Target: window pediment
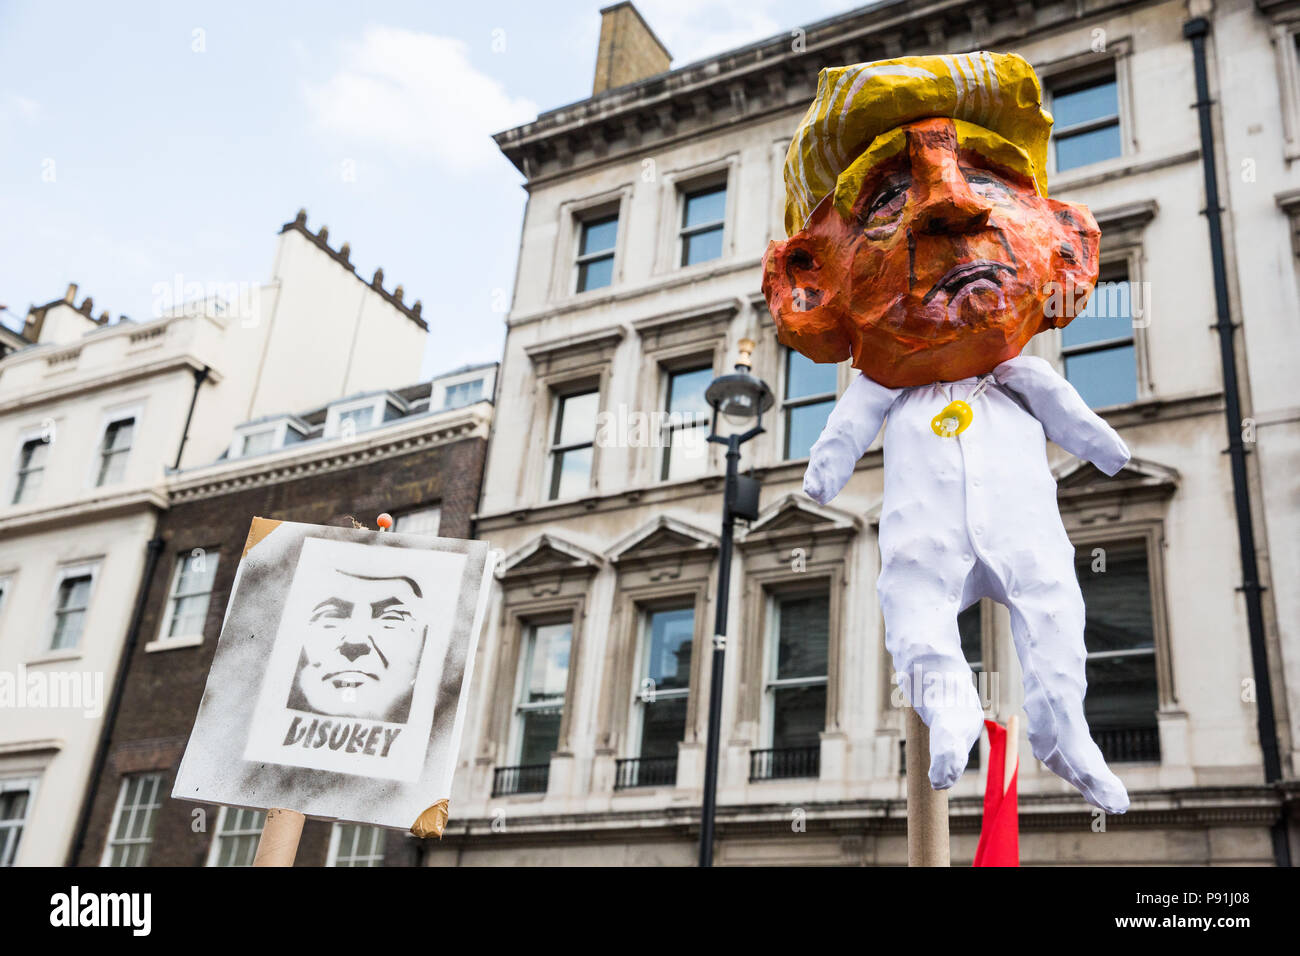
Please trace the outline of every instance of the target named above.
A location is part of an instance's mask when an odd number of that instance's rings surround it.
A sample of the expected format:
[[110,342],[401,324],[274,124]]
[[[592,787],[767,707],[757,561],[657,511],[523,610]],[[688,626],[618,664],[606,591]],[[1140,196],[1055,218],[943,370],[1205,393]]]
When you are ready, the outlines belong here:
[[1118,521],[1125,518],[1153,517],[1159,513],[1163,504],[1177,489],[1179,477],[1175,470],[1149,461],[1133,459],[1114,476],[1107,476],[1090,463],[1075,459],[1055,470],[1058,486],[1058,507],[1068,527]]
[[654,566],[669,566],[679,568],[683,561],[699,559],[711,561],[720,543],[717,536],[672,517],[660,516],[622,540],[607,552],[608,559],[621,570]]
[[1055,470],[1058,487],[1058,497],[1063,505],[1066,501],[1093,494],[1123,492],[1131,495],[1135,493],[1145,497],[1165,497],[1174,493],[1180,480],[1176,470],[1149,461],[1133,459],[1112,477],[1106,475],[1089,462],[1076,459]]
[[611,328],[589,333],[575,335],[527,346],[525,352],[533,364],[537,375],[544,376],[572,373],[581,370],[590,370],[610,363],[616,350],[627,333],[621,325]]
[[561,593],[565,583],[575,581],[585,582],[598,571],[604,562],[599,556],[583,548],[550,534],[543,534],[506,557],[496,575],[508,592],[517,587],[535,597]]
[[744,533],[738,537],[738,546],[747,552],[768,549],[784,554],[794,548],[802,548],[804,559],[814,559],[814,545],[831,544],[837,551],[842,551],[847,540],[863,526],[859,518],[838,509],[820,505],[801,495],[789,493],[763,511]]

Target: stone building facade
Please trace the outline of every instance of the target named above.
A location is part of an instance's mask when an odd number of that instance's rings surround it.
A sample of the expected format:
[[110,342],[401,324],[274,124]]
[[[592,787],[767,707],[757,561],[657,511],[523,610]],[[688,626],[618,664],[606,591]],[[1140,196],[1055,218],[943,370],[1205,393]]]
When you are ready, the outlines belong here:
[[[1294,822],[1300,711],[1300,527],[1293,480],[1300,467],[1300,415],[1288,371],[1297,356],[1296,157],[1299,4],[1266,1],[901,2],[870,6],[670,72],[642,77],[498,135],[497,144],[525,175],[529,197],[477,532],[505,555],[479,660],[447,837],[425,849],[430,865],[547,863],[688,864],[696,859],[723,478],[720,452],[699,442],[703,385],[731,367],[739,339],[755,339],[754,370],[778,396],[764,435],[745,446],[741,465],[762,481],[761,515],[738,533],[731,588],[719,787],[717,863],[899,864],[906,860],[902,727],[875,592],[882,479],[879,445],[864,456],[844,493],[824,508],[800,493],[808,448],[851,370],[813,366],[781,348],[759,290],[761,253],[782,232],[782,159],[823,67],[906,55],[988,49],[1020,53],[1036,67],[1057,120],[1048,179],[1052,196],[1088,204],[1104,230],[1096,311],[1073,332],[1041,334],[1029,349],[1053,362],[1126,439],[1134,460],[1113,479],[1050,447],[1089,614],[1089,721],[1134,800],[1127,816],[1103,818],[1020,748],[1021,853],[1025,864],[1273,864],[1297,852]],[[962,612],[963,641],[992,715],[1004,720],[1022,704],[1006,609],[989,603]],[[1225,225],[1226,283],[1244,422],[1227,424],[1202,161],[1217,170]],[[1248,430],[1246,471],[1264,616],[1252,634],[1225,431]],[[970,862],[978,835],[983,778],[972,768],[951,792],[952,859]],[[1205,17],[1214,154],[1202,156],[1193,47],[1183,25]],[[1261,721],[1254,649],[1262,653],[1273,706]],[[1274,737],[1282,771],[1267,780],[1263,761]]]

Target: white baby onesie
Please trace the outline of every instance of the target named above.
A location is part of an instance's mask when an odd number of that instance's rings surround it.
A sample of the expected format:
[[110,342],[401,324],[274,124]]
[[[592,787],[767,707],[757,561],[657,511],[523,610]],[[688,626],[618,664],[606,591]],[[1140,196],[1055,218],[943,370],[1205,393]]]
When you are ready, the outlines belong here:
[[878,592],[889,650],[903,691],[930,729],[932,787],[948,788],[959,778],[982,728],[983,712],[960,645],[956,614],[984,596],[1009,607],[1015,644],[1022,665],[1030,741],[1036,758],[1080,790],[1089,802],[1109,812],[1124,813],[1130,801],[1122,784],[1107,767],[1087,728],[1083,707],[1085,688],[1084,607],[1074,568],[1074,549],[1059,518],[1055,482],[1047,462],[1044,436],[1112,476],[1130,459],[1121,437],[1085,404],[1074,388],[1041,358],[1020,356],[995,367],[990,385],[972,401],[973,423],[955,438],[936,436],[929,423],[952,400],[969,398],[980,379],[900,389],[887,389],[860,373],[836,405],[811,453],[803,490],[824,505],[841,490],[887,418],[884,442],[884,491],[879,534],[882,563]]

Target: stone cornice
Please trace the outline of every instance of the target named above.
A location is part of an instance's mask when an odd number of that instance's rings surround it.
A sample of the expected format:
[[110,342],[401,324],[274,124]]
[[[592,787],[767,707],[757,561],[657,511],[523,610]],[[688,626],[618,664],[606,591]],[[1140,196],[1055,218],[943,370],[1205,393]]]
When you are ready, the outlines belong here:
[[[0,415],[20,411],[24,409],[73,397],[181,370],[197,372],[208,366],[199,357],[187,352],[172,354],[154,361],[122,369],[114,369],[86,378],[70,379],[51,386],[23,392],[9,399],[0,399]],[[209,367],[208,381],[215,384],[221,380],[221,374]]]
[[0,755],[5,757],[21,755],[26,756],[43,756],[56,754],[64,748],[64,740],[57,738],[44,738],[35,740],[0,742]]
[[172,478],[167,491],[172,505],[343,470],[458,441],[476,438],[486,439],[492,416],[492,406],[485,401],[455,411],[429,416],[420,416],[376,429],[372,436],[348,441],[332,440],[291,446],[275,454],[235,460],[180,473]]
[[0,536],[37,533],[72,524],[96,522],[147,509],[166,510],[168,505],[165,489],[161,486],[147,488],[137,488],[90,499],[82,499],[29,510],[0,518]]
[[[656,277],[648,282],[632,286],[615,286],[606,294],[590,297],[585,292],[579,302],[569,298],[548,304],[539,311],[514,313],[506,320],[509,329],[539,322],[558,316],[570,316],[611,306],[627,306],[638,301],[660,296],[665,291],[686,286],[698,286],[719,278],[737,273],[749,273],[761,267],[762,257],[716,260],[707,267],[689,267]],[[659,313],[648,311],[647,315],[653,316]],[[758,301],[766,302],[759,293]],[[648,308],[654,310],[653,302]]]
[[982,0],[895,0],[822,20],[800,30],[798,44],[789,32],[540,114],[536,121],[495,134],[497,145],[531,183],[648,147],[659,149],[675,141],[727,125],[786,110],[803,109],[812,96],[821,67],[883,59],[904,55],[993,48],[1083,19],[1144,4],[1138,0],[1082,0],[1068,5],[1050,0],[1022,0],[997,4]]
[[[545,524],[648,505],[665,505],[693,498],[722,494],[723,475],[715,474],[681,481],[655,483],[559,502],[542,502],[505,511],[479,513],[475,517],[480,534],[504,528]],[[1147,399],[1098,412],[1109,424],[1118,429],[1137,427],[1191,417],[1222,414],[1223,402],[1220,390],[1200,393]],[[807,467],[807,459],[800,459],[743,469],[766,485],[800,481]],[[883,450],[878,446],[865,453],[855,465],[855,471],[879,468],[883,463]],[[879,524],[878,508],[866,513],[867,523],[873,527]]]
[[[545,802],[528,803],[508,799],[511,822],[508,838],[493,830],[493,817],[470,817],[451,824],[443,836],[444,845],[489,836],[494,843],[508,839],[511,844],[570,844],[579,832],[584,840],[603,841],[631,838],[687,837],[698,834],[699,808],[675,805],[624,811],[545,812]],[[1271,786],[1188,788],[1132,792],[1133,805],[1126,814],[1107,817],[1107,828],[1128,830],[1172,826],[1269,826],[1281,816],[1284,794]],[[871,835],[906,833],[906,800],[900,799],[819,800],[800,800],[808,832]],[[1076,794],[1023,794],[1019,795],[1021,830],[1088,832],[1094,815]],[[717,829],[724,837],[790,831],[790,803],[755,803],[719,805],[717,813]],[[950,800],[950,829],[957,833],[979,833],[982,817],[982,796],[968,796]],[[808,780],[809,795],[817,781]]]
[[1260,12],[1274,19],[1281,19],[1291,15],[1300,15],[1300,0],[1256,0],[1255,5]]

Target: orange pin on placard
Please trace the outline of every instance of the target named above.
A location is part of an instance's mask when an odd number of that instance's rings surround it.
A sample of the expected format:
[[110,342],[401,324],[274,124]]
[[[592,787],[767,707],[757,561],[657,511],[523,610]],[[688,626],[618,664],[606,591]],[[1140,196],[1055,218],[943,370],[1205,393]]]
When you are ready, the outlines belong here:
[[376,518],[376,523],[381,531],[388,531],[393,528],[394,520],[390,514],[386,513],[382,513]]

